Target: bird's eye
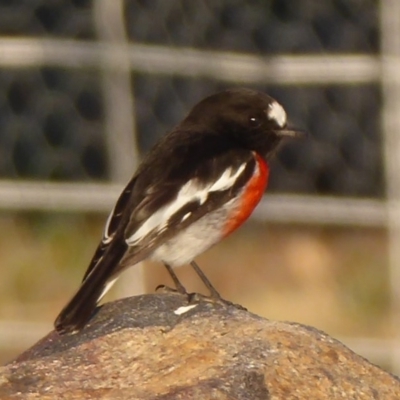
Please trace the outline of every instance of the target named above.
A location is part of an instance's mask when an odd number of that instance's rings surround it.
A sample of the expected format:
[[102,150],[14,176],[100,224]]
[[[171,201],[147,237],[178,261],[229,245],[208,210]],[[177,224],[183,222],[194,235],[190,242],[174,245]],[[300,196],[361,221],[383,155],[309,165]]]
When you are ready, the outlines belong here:
[[249,116],[249,122],[252,127],[257,127],[261,125],[261,119],[255,116],[251,116],[250,118]]

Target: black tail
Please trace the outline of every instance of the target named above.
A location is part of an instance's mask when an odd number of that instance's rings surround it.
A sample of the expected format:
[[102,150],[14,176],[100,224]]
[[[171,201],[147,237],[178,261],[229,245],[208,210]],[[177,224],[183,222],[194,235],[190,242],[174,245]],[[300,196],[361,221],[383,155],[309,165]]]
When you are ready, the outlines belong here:
[[120,246],[113,246],[112,251],[107,251],[94,268],[90,272],[81,285],[77,292],[66,306],[65,306],[56,319],[54,325],[56,330],[60,333],[69,333],[81,330],[91,317],[96,307],[100,297],[105,289],[108,283],[117,277],[116,270],[121,259],[126,249],[126,245],[121,243]]

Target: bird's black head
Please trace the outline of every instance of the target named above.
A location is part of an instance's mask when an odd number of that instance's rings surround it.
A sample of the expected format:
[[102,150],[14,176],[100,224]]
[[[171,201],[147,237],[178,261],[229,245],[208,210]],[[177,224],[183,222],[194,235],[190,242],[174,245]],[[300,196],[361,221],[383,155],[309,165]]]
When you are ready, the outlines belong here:
[[201,126],[203,131],[213,132],[219,135],[223,134],[224,138],[236,146],[256,151],[261,155],[266,158],[272,153],[283,138],[288,137],[295,137],[300,133],[287,128],[287,115],[282,106],[269,95],[249,89],[239,88],[228,90],[209,96],[196,105],[185,120],[185,123]]

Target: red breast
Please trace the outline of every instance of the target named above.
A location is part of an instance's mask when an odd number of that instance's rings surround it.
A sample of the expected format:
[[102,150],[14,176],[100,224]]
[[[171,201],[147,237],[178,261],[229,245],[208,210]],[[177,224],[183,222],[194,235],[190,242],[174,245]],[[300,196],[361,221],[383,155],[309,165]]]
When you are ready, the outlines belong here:
[[255,173],[246,185],[239,199],[238,200],[239,204],[224,227],[224,237],[230,234],[248,219],[254,209],[261,199],[267,187],[269,175],[269,166],[263,158],[256,153],[255,152],[256,164]]

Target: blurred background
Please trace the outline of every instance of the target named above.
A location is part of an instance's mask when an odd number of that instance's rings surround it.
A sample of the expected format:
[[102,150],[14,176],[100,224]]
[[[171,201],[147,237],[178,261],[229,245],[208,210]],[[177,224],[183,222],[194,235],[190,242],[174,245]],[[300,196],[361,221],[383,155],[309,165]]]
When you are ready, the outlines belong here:
[[[396,0],[254,0],[250,1],[222,0],[130,0],[0,0],[0,362],[7,362],[51,330],[55,316],[77,288],[102,233],[105,218],[142,157],[156,139],[174,126],[198,100],[225,87],[246,86],[267,92],[284,105],[293,124],[310,132],[310,139],[286,144],[273,162],[270,189],[249,222],[242,229],[198,259],[200,265],[224,297],[268,318],[301,322],[324,330],[373,362],[400,374],[400,2]],[[171,284],[162,266],[146,263],[126,273],[108,299],[153,291],[159,283]],[[190,291],[205,291],[192,270],[184,267],[176,271]]]

